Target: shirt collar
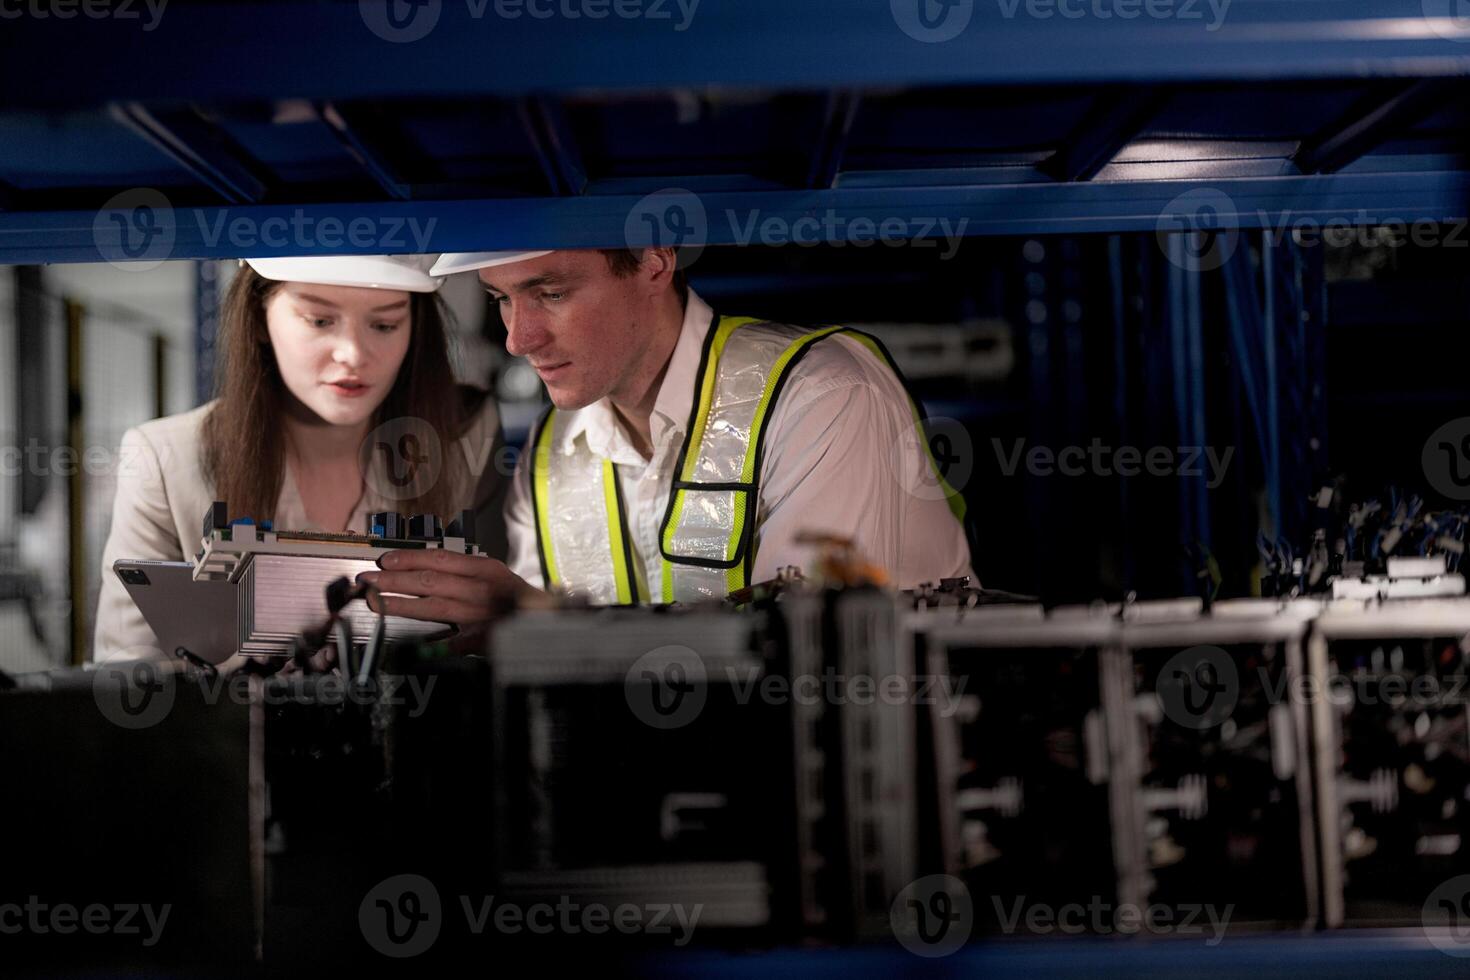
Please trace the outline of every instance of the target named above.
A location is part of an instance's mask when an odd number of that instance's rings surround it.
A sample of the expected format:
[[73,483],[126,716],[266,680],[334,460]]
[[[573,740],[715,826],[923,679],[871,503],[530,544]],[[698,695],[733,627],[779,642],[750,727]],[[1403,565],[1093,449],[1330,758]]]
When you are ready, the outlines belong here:
[[[704,341],[713,319],[713,309],[690,289],[679,336],[663,377],[650,420],[650,438],[656,452],[671,430],[683,434],[693,404],[694,390]],[[644,463],[619,425],[609,400],[604,398],[587,407],[568,414],[556,449],[565,454],[572,454],[577,437],[583,437],[592,452],[620,463]]]

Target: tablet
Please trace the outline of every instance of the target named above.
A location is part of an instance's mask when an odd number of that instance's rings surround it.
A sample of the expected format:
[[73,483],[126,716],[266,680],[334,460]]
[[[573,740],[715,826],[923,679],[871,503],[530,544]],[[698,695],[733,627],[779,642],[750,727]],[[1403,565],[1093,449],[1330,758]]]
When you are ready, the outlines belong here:
[[179,646],[212,665],[221,663],[235,653],[239,645],[237,589],[228,581],[194,581],[192,562],[121,559],[114,562],[113,569],[154,633],[163,652],[171,657]]

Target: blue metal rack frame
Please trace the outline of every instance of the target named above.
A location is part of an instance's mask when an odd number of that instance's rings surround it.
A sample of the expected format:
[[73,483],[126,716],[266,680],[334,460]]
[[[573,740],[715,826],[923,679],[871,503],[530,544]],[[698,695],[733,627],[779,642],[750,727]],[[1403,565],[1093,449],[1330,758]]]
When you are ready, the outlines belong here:
[[[279,2],[112,5],[117,16],[58,15],[61,6],[8,4],[0,29],[0,263],[119,260],[107,236],[134,224],[155,258],[646,244],[657,230],[678,244],[769,243],[765,223],[822,241],[871,241],[886,220],[894,237],[1278,227],[1303,219],[1352,223],[1456,219],[1469,213],[1470,25],[1448,0],[812,0],[434,0]],[[128,190],[157,191],[144,223]],[[1197,207],[1201,190],[1215,202],[1206,214]]]

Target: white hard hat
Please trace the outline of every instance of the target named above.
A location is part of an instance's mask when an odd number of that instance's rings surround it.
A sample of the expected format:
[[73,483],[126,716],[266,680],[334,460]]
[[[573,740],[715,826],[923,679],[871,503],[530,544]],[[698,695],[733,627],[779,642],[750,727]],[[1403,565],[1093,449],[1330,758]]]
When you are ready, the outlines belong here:
[[540,250],[536,251],[503,251],[448,253],[441,255],[430,271],[430,275],[445,276],[461,272],[503,265],[539,257],[549,254],[551,250]]
[[427,293],[437,291],[444,280],[432,276],[429,271],[434,259],[434,255],[345,255],[341,256],[312,256],[241,259],[256,272],[267,279],[329,285],[377,288]]

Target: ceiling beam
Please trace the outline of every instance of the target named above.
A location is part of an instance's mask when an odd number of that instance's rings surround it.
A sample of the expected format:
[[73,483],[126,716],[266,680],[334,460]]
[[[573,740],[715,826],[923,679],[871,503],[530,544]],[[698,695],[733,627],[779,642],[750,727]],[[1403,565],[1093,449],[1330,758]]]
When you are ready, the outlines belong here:
[[267,182],[259,173],[260,167],[220,129],[193,109],[155,110],[136,102],[121,102],[110,105],[112,117],[145,139],[228,202],[236,204],[254,204],[262,202],[268,194]]

